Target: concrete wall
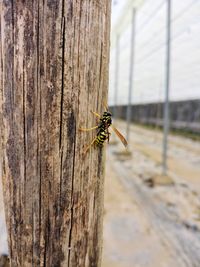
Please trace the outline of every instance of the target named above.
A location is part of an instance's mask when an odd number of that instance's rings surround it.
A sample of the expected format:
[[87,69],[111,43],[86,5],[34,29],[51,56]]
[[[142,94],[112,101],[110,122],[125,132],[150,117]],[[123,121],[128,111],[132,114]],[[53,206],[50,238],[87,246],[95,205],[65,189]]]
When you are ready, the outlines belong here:
[[[188,131],[196,133],[200,133],[200,100],[192,100],[188,101],[179,101],[170,103],[170,126],[172,129],[176,129]],[[163,103],[153,103],[149,104],[141,104],[135,105],[131,107],[132,111],[132,121],[145,124],[162,126],[163,122],[162,117],[163,119]],[[118,118],[126,119],[126,114],[127,106],[118,106],[116,110],[114,106],[109,109],[116,114]]]

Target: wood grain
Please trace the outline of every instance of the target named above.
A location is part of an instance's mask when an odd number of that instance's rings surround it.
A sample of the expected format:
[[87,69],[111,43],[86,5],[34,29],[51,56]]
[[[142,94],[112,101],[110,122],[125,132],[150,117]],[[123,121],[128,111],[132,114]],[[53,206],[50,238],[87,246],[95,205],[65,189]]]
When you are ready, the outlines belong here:
[[83,157],[84,147],[94,138],[95,133],[82,133],[77,130],[79,126],[90,127],[97,122],[90,112],[92,110],[102,113],[103,109],[103,101],[107,100],[109,48],[110,16],[110,1],[104,0],[78,0],[20,1],[1,0],[1,28],[0,59],[1,69],[0,73],[1,113],[2,171],[6,217],[8,231],[11,266],[100,266],[102,239],[102,210],[103,206],[104,158],[101,150],[93,148]]

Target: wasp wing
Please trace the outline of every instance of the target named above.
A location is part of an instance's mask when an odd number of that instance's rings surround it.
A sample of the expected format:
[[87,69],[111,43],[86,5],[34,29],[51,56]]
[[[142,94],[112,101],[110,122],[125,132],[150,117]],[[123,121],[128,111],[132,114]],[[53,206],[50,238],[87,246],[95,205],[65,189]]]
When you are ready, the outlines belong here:
[[128,145],[127,141],[126,140],[122,134],[117,130],[115,126],[111,125],[111,126],[113,130],[119,138],[125,147],[129,146]]

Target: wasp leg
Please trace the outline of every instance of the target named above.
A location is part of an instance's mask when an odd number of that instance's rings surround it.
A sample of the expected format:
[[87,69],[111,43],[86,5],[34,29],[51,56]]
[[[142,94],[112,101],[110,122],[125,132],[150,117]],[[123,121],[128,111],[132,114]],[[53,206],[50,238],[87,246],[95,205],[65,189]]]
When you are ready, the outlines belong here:
[[96,116],[100,118],[101,116],[101,115],[93,111],[90,112],[92,113]]
[[96,127],[88,128],[79,128],[80,131],[90,131],[98,128],[98,126],[94,126]]
[[92,142],[88,145],[84,151],[84,154],[86,154],[86,153],[93,144],[95,142],[96,138],[97,137],[95,137]]
[[110,138],[111,133],[110,132],[106,132],[108,133],[108,138],[107,139],[109,144]]

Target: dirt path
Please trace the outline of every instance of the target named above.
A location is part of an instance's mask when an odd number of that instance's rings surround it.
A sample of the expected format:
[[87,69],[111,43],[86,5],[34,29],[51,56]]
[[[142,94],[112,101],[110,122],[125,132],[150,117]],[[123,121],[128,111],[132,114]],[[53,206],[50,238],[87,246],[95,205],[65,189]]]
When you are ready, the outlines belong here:
[[[132,158],[126,158],[116,153],[122,149],[121,145],[114,147],[108,147],[108,152],[105,200],[104,241],[103,267],[113,266],[120,267],[147,267],[151,266],[158,267],[200,267],[200,209],[200,167],[199,160],[200,144],[184,138],[175,136],[170,136],[169,160],[169,169],[170,179],[166,180],[168,185],[164,186],[160,186],[162,178],[161,174],[161,150],[162,134],[138,127],[132,126],[130,147],[133,151]],[[156,183],[155,187],[149,187],[146,182],[150,179]],[[124,129],[124,124],[120,123],[121,128]]]
[[151,222],[145,214],[146,210],[141,208],[141,204],[137,202],[136,198],[127,192],[127,189],[116,174],[112,166],[108,166],[107,173],[105,199],[105,208],[104,231],[104,238],[103,261],[102,267],[108,267],[112,266],[117,267],[141,267],[145,266],[152,267],[169,267],[173,266],[180,267],[184,266],[171,256],[172,251],[163,244],[157,232],[157,230],[152,227]]
[[0,180],[0,255],[5,254],[9,253],[8,252],[7,244],[6,233],[5,219],[4,214],[3,197],[2,186],[1,181],[1,177]]
[[[200,146],[199,142],[195,142],[189,139],[182,137],[172,136],[172,134],[169,138],[168,163],[169,171],[187,182],[200,190],[200,181],[199,183],[200,175]],[[162,157],[162,132],[154,132],[140,127],[132,126],[131,131],[132,129],[131,142],[131,147],[135,148],[143,154],[147,155],[149,157],[157,163],[161,165]],[[124,122],[120,124],[124,127]]]

